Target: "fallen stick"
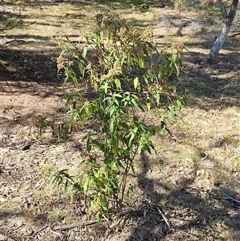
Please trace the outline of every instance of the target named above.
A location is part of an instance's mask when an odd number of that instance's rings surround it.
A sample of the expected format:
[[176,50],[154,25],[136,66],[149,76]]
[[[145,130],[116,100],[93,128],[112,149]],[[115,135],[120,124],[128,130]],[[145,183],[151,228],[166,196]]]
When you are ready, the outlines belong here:
[[233,202],[239,205],[240,205],[240,201],[232,197],[228,196],[224,197],[222,199]]
[[88,226],[98,223],[98,221],[96,220],[92,220],[94,221],[79,222],[67,225],[59,226],[54,228],[53,230],[58,231],[58,230],[62,231],[78,227],[87,226]]
[[33,233],[34,234],[30,235],[34,237],[43,230],[47,228],[49,226],[47,225],[44,226]]
[[171,229],[172,230],[171,226],[169,222],[164,214],[155,202],[154,204],[156,207],[158,211],[164,220],[170,232]]

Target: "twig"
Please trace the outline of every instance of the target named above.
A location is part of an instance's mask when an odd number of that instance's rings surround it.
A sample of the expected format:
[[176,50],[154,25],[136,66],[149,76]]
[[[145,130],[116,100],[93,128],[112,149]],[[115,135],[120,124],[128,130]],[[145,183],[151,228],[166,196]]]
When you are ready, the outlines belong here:
[[27,43],[26,42],[25,40],[18,39],[15,39],[7,41],[3,44],[6,45],[13,42],[23,43]]
[[158,211],[164,220],[169,230],[172,230],[171,226],[169,222],[164,214],[155,202],[154,204],[156,207]]
[[240,32],[238,32],[234,34],[228,37],[231,37],[229,38],[235,37],[239,35],[240,35]]
[[228,196],[222,198],[225,200],[227,200],[237,203],[239,205],[240,205],[240,201],[232,197]]
[[15,119],[14,118],[9,116],[1,115],[0,114],[0,118],[3,118],[11,121]]
[[49,226],[47,225],[43,226],[43,227],[39,229],[31,235],[31,236],[35,237],[37,234]]
[[96,220],[92,220],[94,221],[79,222],[68,225],[60,226],[54,228],[53,230],[57,231],[58,230],[62,231],[78,227],[87,226],[88,226],[98,223],[98,221]]

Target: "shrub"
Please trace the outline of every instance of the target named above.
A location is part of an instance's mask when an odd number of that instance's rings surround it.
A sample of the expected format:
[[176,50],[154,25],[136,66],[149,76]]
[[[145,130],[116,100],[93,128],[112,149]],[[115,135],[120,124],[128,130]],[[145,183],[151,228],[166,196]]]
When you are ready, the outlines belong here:
[[[81,48],[68,42],[62,42],[62,52],[58,59],[58,68],[64,70],[65,76],[63,87],[65,88],[67,82],[72,80],[75,85],[75,92],[67,95],[67,102],[70,107],[69,113],[72,122],[79,122],[83,128],[90,123],[97,128],[88,131],[83,139],[86,148],[87,158],[80,163],[78,180],[68,174],[68,170],[61,170],[55,174],[53,182],[58,185],[64,184],[65,188],[70,188],[73,193],[76,189],[87,200],[89,215],[93,210],[97,215],[98,221],[101,222],[102,218],[109,216],[109,210],[120,210],[124,203],[124,197],[128,174],[134,170],[134,159],[144,151],[150,152],[155,148],[150,138],[158,130],[168,130],[166,126],[166,120],[175,118],[177,109],[181,107],[183,102],[176,94],[176,87],[170,83],[171,77],[178,75],[180,70],[182,45],[177,45],[169,51],[165,50],[159,53],[154,43],[151,30],[147,29],[141,32],[127,24],[125,20],[112,13],[99,13],[93,17],[96,27],[93,36],[85,37],[85,44]],[[159,120],[159,126],[148,125],[138,113],[144,113],[144,117],[152,108],[156,110]],[[85,85],[85,92],[79,89]],[[73,58],[69,55],[74,49]]]

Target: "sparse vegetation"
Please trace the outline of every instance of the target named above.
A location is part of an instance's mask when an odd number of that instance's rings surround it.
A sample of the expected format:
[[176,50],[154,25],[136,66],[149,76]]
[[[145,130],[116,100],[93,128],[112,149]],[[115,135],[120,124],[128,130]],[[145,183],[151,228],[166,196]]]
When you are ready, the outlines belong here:
[[68,210],[54,210],[47,216],[49,217],[47,217],[49,221],[52,224],[50,225],[55,225],[61,221],[65,220],[64,221],[64,223],[69,224],[71,221],[71,217],[69,215]]

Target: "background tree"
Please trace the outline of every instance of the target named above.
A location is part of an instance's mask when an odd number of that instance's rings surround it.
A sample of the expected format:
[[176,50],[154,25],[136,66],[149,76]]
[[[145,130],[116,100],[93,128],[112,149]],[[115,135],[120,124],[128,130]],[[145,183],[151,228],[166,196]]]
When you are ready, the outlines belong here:
[[222,13],[224,19],[224,23],[214,43],[213,44],[209,53],[206,57],[202,62],[203,63],[209,63],[219,51],[222,47],[227,37],[230,30],[232,24],[236,15],[236,13],[238,5],[239,0],[232,0],[232,2],[229,7],[229,11],[227,11],[227,2],[223,3],[222,0],[217,0],[216,3],[220,9]]

